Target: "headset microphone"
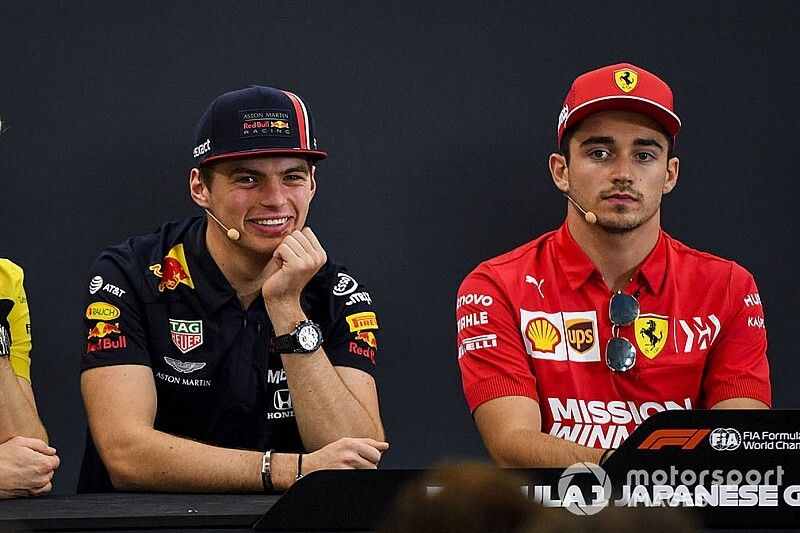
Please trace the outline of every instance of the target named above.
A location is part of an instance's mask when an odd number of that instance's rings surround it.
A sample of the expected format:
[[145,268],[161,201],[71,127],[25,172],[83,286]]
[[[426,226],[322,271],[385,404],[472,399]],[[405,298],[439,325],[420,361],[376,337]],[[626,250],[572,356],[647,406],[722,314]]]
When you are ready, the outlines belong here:
[[577,202],[566,193],[563,193],[566,198],[583,214],[585,219],[587,223],[591,224],[595,224],[597,221],[597,216],[593,212],[584,210]]
[[207,209],[204,211],[221,227],[226,231],[226,235],[230,240],[235,241],[239,240],[241,236],[240,232],[234,228],[228,228]]

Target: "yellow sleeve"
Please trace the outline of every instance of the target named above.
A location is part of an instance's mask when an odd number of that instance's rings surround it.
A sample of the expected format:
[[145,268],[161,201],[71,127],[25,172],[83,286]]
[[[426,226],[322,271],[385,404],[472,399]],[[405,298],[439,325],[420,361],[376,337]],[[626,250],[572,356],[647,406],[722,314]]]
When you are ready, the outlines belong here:
[[0,355],[10,355],[10,363],[15,374],[30,381],[30,357],[31,343],[29,310],[23,284],[23,272],[21,268],[7,259],[0,259]]

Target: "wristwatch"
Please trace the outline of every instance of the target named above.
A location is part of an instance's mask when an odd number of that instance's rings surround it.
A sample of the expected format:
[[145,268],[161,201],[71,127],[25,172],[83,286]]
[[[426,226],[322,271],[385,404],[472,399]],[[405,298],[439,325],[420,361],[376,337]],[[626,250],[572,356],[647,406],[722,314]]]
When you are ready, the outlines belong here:
[[302,353],[306,354],[311,353],[319,349],[323,341],[321,329],[316,323],[310,320],[306,320],[298,323],[294,330],[290,333],[278,336],[273,338],[272,345],[273,349],[279,353]]

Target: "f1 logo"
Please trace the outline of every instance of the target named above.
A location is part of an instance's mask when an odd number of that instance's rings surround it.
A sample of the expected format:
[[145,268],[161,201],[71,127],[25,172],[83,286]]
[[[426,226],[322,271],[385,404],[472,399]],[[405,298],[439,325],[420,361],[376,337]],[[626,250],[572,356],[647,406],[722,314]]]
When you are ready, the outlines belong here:
[[273,400],[274,406],[276,410],[288,410],[292,409],[292,400],[288,389],[280,389],[275,391]]
[[663,429],[661,430],[656,430],[639,445],[637,449],[644,449],[657,450],[667,446],[676,446],[685,450],[694,449],[708,434],[710,430],[706,429]]

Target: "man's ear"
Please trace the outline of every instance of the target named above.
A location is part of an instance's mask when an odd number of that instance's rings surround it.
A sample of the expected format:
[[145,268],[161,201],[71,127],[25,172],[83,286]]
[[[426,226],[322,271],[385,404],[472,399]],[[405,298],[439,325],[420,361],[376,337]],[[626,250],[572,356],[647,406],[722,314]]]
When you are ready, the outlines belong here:
[[565,156],[557,153],[552,153],[549,158],[549,167],[554,184],[561,192],[566,193],[569,191],[569,184],[568,167]]
[[662,194],[667,194],[672,191],[677,184],[679,169],[679,159],[676,157],[672,157],[668,162],[664,184],[662,190]]
[[317,186],[316,177],[315,179],[316,170],[316,166],[312,165],[311,168],[310,192],[310,196],[309,201],[313,198],[316,192]]
[[201,177],[200,172],[198,168],[194,168],[190,171],[189,178],[189,185],[191,198],[197,205],[207,210],[210,206],[208,198],[209,194],[209,189]]

